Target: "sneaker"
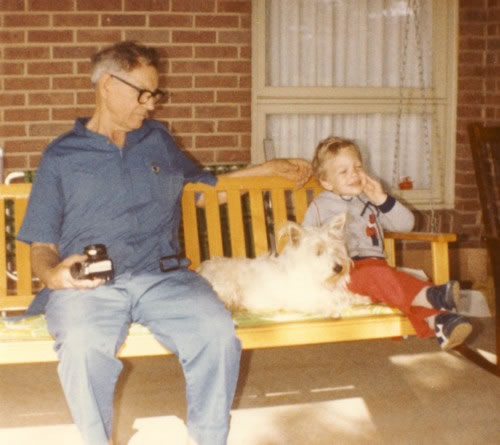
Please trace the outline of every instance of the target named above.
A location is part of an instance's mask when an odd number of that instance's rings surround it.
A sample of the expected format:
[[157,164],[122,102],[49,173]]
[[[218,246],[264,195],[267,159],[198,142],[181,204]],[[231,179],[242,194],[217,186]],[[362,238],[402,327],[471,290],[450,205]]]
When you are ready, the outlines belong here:
[[445,350],[449,350],[463,343],[472,331],[472,326],[468,319],[461,315],[453,313],[442,313],[435,316],[435,334],[442,349]]
[[426,298],[433,308],[441,310],[453,311],[457,309],[457,304],[460,294],[460,287],[459,282],[455,280],[452,280],[442,285],[429,286],[426,291]]

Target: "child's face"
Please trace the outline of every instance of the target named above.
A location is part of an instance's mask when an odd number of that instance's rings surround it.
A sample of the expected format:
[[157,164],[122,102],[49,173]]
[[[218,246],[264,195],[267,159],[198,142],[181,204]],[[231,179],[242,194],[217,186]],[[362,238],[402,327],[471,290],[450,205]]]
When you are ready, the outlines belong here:
[[329,157],[325,162],[325,167],[326,173],[325,178],[320,181],[324,188],[336,194],[344,196],[355,196],[361,194],[364,188],[366,181],[366,175],[361,160],[358,155],[354,150],[347,148],[343,148],[335,155]]

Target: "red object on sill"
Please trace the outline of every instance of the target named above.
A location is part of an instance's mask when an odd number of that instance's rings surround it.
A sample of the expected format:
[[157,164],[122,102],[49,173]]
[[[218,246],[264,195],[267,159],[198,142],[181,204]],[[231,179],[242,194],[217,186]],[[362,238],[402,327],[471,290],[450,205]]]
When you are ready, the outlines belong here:
[[399,188],[402,190],[408,190],[413,189],[413,183],[411,178],[409,177],[402,177],[399,183]]

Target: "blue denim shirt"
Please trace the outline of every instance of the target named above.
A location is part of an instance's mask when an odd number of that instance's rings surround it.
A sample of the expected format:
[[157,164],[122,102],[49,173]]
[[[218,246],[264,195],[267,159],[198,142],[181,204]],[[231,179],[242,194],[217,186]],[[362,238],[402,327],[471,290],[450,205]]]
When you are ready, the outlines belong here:
[[124,272],[159,271],[159,258],[179,253],[178,232],[181,212],[180,200],[184,183],[193,182],[216,183],[216,178],[209,173],[203,171],[181,152],[163,125],[153,120],[145,120],[141,128],[128,133],[124,147],[120,149],[104,136],[88,130],[85,126],[87,119],[78,119],[73,129],[52,142],[45,151],[36,174],[25,218],[17,238],[27,243],[38,242],[58,245],[61,258],[77,253],[82,253],[86,245],[100,243],[105,244],[115,267],[115,276]]

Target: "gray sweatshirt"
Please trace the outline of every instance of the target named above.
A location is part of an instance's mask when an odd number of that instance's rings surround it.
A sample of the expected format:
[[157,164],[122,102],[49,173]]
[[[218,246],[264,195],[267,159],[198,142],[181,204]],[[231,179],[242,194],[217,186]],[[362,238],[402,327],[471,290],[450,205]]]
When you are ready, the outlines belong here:
[[341,213],[347,212],[347,217],[345,229],[345,237],[350,258],[363,257],[380,257],[385,258],[383,239],[383,230],[408,232],[412,230],[414,225],[414,214],[390,195],[382,205],[377,206],[371,203],[365,194],[353,197],[345,198],[328,191],[324,191],[313,200],[306,212],[302,226],[319,226],[326,223],[333,217]]

